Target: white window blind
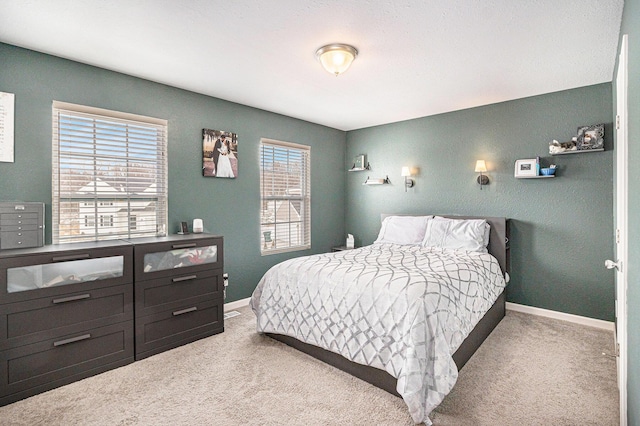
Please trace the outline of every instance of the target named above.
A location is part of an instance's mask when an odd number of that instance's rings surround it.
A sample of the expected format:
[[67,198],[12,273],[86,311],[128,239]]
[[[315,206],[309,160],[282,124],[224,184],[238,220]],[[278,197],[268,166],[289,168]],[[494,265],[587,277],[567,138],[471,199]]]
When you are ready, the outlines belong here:
[[52,195],[52,238],[54,243],[58,243],[142,237],[165,232],[167,223],[167,120],[152,118],[54,101],[53,106]]
[[310,185],[310,147],[291,143],[262,139],[260,146],[261,217],[260,241],[262,254],[268,254],[307,249],[311,248]]

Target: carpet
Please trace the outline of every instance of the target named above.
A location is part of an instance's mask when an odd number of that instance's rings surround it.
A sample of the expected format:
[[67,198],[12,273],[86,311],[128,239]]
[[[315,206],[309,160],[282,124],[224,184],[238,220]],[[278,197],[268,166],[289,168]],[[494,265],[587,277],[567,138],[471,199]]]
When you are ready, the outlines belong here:
[[[255,317],[247,306],[238,310],[243,314],[225,321],[225,332],[0,408],[0,424],[5,425],[396,425],[413,425],[402,400],[295,350],[255,332]],[[507,310],[507,315],[460,373],[456,387],[431,416],[435,425],[619,425],[615,359],[601,354],[612,351],[613,337],[612,332]]]

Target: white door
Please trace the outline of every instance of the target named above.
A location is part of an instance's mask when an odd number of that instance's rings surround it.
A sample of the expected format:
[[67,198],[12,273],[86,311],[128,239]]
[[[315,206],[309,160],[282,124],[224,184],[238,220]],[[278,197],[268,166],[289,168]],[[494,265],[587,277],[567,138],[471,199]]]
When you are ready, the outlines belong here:
[[615,216],[616,220],[615,242],[617,261],[606,261],[606,267],[616,270],[616,337],[617,353],[618,383],[620,399],[620,426],[627,426],[627,288],[627,276],[626,272],[627,256],[627,175],[628,168],[627,155],[628,138],[627,109],[627,35],[623,35],[620,52],[616,80],[617,91],[616,126],[616,208]]

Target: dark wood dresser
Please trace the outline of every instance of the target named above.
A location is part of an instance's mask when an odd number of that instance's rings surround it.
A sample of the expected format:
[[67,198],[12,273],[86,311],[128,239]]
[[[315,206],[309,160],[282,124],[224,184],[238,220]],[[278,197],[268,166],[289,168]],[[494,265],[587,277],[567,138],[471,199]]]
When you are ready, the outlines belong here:
[[194,234],[115,241],[54,245],[35,248],[0,251],[0,406],[7,404],[68,383],[115,368],[183,344],[224,331],[223,237],[205,234]]
[[58,245],[0,252],[0,406],[134,361],[133,307],[133,247],[125,242],[107,242]]
[[135,311],[136,359],[140,359],[192,341],[224,331],[223,237],[203,234],[169,236],[162,238],[136,239],[134,248],[135,258]]

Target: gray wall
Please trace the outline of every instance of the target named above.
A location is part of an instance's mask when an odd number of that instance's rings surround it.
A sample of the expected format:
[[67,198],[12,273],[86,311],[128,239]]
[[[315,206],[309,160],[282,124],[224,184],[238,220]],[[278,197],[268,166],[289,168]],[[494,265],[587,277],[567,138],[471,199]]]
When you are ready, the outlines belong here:
[[[40,201],[47,204],[47,242],[51,242],[51,114],[52,100],[68,102],[167,119],[169,123],[169,230],[174,233],[180,220],[190,221],[196,217],[203,218],[206,231],[225,236],[225,269],[231,275],[227,301],[249,297],[263,273],[272,265],[289,257],[326,251],[344,239],[344,195],[345,132],[163,85],[0,43],[0,91],[16,93],[15,128],[15,163],[0,163],[0,200]],[[311,146],[312,206],[312,249],[304,252],[261,257],[259,247],[259,191],[258,146],[261,136]],[[235,179],[206,178],[202,176],[202,128],[208,128],[236,132],[239,136],[239,176]]]
[[[349,132],[347,136],[347,166],[357,154],[367,154],[372,170],[347,174],[346,231],[354,234],[358,245],[371,243],[376,237],[380,222],[380,213],[441,213],[501,216],[511,218],[511,281],[508,288],[508,300],[512,302],[610,321],[614,318],[614,275],[603,267],[604,261],[613,255],[612,132],[612,94],[611,83],[587,87]],[[549,157],[547,144],[552,140],[567,141],[575,134],[578,126],[605,122],[605,152]],[[514,160],[542,156],[542,164],[556,163],[559,167],[556,178],[549,179],[514,179]],[[476,182],[475,163],[477,159],[486,159],[491,181],[482,191]],[[418,167],[421,172],[415,177],[416,186],[405,193],[400,171],[402,166]],[[376,177],[389,176],[392,185],[362,186],[367,176]]]
[[640,266],[640,207],[640,145],[638,137],[640,133],[640,0],[626,0],[624,8],[621,34],[628,34],[629,38],[628,55],[628,131],[629,138],[628,145],[628,227],[628,261],[626,266],[628,275],[628,291],[627,295],[628,311],[628,382],[627,391],[628,425],[640,425],[640,332]]

